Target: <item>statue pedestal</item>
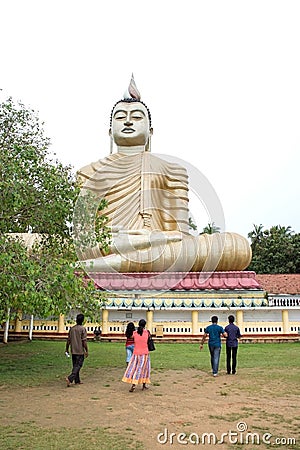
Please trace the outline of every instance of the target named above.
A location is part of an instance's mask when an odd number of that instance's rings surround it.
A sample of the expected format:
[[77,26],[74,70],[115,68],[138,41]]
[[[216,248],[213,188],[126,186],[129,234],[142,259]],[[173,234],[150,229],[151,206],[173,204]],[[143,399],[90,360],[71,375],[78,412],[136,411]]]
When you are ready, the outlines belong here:
[[132,308],[147,309],[152,308],[156,309],[169,308],[185,309],[190,308],[218,308],[267,306],[265,294],[257,280],[255,272],[239,271],[231,271],[229,272],[163,272],[141,273],[112,273],[94,272],[89,274],[98,288],[107,291],[106,307],[122,309]]
[[229,272],[214,272],[208,273],[202,272],[116,273],[100,273],[94,272],[89,274],[98,288],[106,291],[106,297],[104,310],[105,316],[102,337],[109,337],[113,333],[123,337],[128,320],[137,323],[142,316],[146,319],[148,329],[158,337],[166,339],[200,337],[211,316],[217,314],[220,323],[223,327],[228,323],[228,313],[235,314],[238,325],[244,333],[244,316],[253,314],[253,310],[264,310],[267,305],[265,294],[257,280],[255,272],[239,271],[231,271]]
[[169,291],[212,290],[231,289],[229,290],[242,289],[252,290],[261,288],[256,278],[255,272],[249,271],[229,271],[227,272],[153,272],[129,273],[107,272],[94,272],[88,274],[95,282],[99,289],[113,291],[123,290],[160,291]]
[[226,272],[214,272],[208,273],[202,272],[116,273],[91,272],[89,275],[99,289],[106,291],[105,305],[103,311],[103,328],[102,339],[123,338],[127,323],[132,320],[136,325],[141,317],[147,320],[147,328],[158,338],[174,340],[199,339],[210,320],[212,315],[217,315],[219,319],[219,324],[224,327],[228,324],[228,315],[233,314],[243,335],[251,337],[253,333],[272,332],[281,334],[281,322],[266,321],[265,311],[269,309],[265,292],[256,278],[255,272],[245,271],[230,271]]

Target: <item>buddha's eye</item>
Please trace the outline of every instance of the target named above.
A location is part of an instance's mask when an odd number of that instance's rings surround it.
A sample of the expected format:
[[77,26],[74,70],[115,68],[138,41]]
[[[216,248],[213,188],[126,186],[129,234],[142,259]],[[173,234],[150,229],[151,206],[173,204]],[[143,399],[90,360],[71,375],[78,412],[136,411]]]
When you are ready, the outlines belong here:
[[124,114],[123,114],[119,113],[121,114],[116,114],[114,117],[114,119],[119,120],[124,120],[126,119],[126,115]]

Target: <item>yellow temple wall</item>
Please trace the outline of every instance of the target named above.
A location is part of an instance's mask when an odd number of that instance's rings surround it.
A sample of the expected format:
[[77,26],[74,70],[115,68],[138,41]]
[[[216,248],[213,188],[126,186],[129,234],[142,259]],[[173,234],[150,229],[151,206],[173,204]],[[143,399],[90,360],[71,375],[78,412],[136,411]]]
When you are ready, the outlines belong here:
[[[104,309],[102,313],[102,323],[85,322],[85,326],[87,329],[89,338],[93,338],[95,330],[100,326],[102,331],[102,338],[113,338],[124,339],[124,333],[128,322],[133,321],[137,326],[139,318],[145,318],[147,322],[147,327],[156,337],[171,338],[196,338],[202,335],[212,315],[217,315],[219,319],[219,324],[224,327],[228,324],[227,318],[229,314],[233,314],[244,338],[251,336],[283,336],[288,335],[300,337],[300,308],[274,308],[263,307],[259,308],[245,308],[235,309],[219,308],[185,309],[183,312],[180,308],[171,310],[156,311],[144,309],[128,310]],[[34,319],[32,332],[33,338],[50,337],[54,338],[65,338],[70,327],[74,325],[74,321],[68,321],[62,316],[57,320],[44,320]],[[18,319],[10,322],[9,330],[10,334],[28,335],[30,328],[30,320],[23,318],[22,320]],[[257,320],[253,320],[257,316]]]

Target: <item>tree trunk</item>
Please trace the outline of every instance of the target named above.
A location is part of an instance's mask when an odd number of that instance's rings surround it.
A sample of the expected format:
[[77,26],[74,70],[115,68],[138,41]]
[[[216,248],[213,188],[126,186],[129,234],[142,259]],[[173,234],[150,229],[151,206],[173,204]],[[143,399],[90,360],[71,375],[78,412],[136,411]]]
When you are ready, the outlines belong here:
[[33,326],[33,315],[31,315],[30,319],[29,334],[29,340],[32,340]]
[[7,313],[7,318],[5,324],[4,334],[3,339],[3,343],[7,344],[8,342],[8,333],[9,329],[10,313],[10,308],[8,308]]

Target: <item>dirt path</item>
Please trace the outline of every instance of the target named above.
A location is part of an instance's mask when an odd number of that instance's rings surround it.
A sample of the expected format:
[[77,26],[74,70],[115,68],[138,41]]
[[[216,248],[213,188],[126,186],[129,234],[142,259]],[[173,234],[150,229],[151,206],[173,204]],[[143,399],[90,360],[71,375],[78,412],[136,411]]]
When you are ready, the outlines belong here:
[[[231,431],[236,432],[238,423],[243,422],[248,428],[248,432],[257,432],[261,441],[264,432],[272,434],[272,441],[277,437],[294,437],[298,442],[298,446],[291,447],[287,445],[272,448],[300,448],[300,438],[299,434],[300,418],[299,393],[285,392],[285,383],[272,383],[268,386],[261,385],[255,373],[243,370],[233,377],[222,373],[216,379],[209,374],[196,369],[172,371],[152,371],[152,385],[148,391],[142,391],[139,386],[134,393],[128,393],[129,385],[120,381],[123,374],[122,369],[97,369],[90,377],[82,373],[84,384],[67,388],[64,380],[60,380],[46,387],[20,388],[10,391],[0,391],[2,403],[9,406],[1,418],[2,425],[32,421],[39,426],[51,428],[60,427],[106,427],[112,432],[120,433],[132,439],[141,441],[147,450],[168,448],[172,449],[193,448],[211,449],[213,444],[201,444],[202,433],[214,433],[219,440],[222,434]],[[181,444],[177,441],[179,433],[186,433],[193,443],[182,437],[188,444]],[[232,435],[231,439],[243,439],[247,434],[240,429],[239,437]],[[225,436],[225,444],[218,444],[219,448],[228,449],[229,437]],[[253,450],[253,445],[242,446],[247,450]],[[200,445],[194,445],[198,435],[200,439]],[[258,448],[268,448],[262,442]],[[158,434],[163,432],[158,443]],[[174,438],[170,437],[170,433],[175,433]],[[73,415],[72,411],[81,412]]]

